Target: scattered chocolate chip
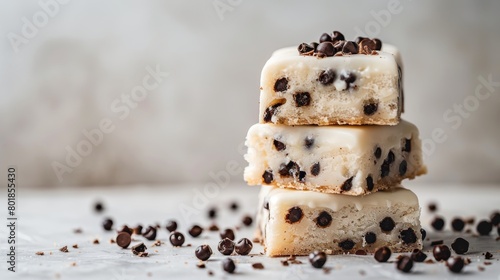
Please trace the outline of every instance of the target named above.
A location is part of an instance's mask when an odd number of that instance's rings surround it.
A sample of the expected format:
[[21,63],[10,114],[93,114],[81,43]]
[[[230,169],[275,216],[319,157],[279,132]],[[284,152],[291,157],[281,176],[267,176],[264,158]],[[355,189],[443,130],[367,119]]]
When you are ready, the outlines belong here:
[[436,212],[438,208],[437,204],[432,202],[428,204],[428,210],[431,212]]
[[248,255],[251,251],[253,247],[253,246],[252,242],[250,240],[246,238],[241,238],[235,245],[235,252],[240,255]]
[[379,248],[375,251],[374,256],[375,259],[379,262],[387,262],[391,255],[391,250],[387,247],[384,246],[384,247]]
[[342,73],[340,76],[340,80],[344,81],[346,84],[346,89],[349,89],[352,83],[354,83],[356,80],[356,75],[353,73]]
[[199,259],[203,261],[204,261],[208,260],[213,253],[211,247],[208,245],[204,244],[197,247],[195,251],[195,256]]
[[311,136],[307,136],[304,141],[304,144],[307,149],[309,149],[313,146],[315,141],[313,137]]
[[488,260],[492,259],[493,258],[493,254],[489,253],[491,252],[486,252],[485,255],[485,259]]
[[113,220],[111,218],[107,218],[103,221],[102,225],[104,229],[105,230],[107,231],[111,231],[113,226]]
[[315,251],[311,253],[310,252],[308,259],[309,257],[309,261],[314,268],[322,268],[326,262],[327,258],[326,254],[323,252],[319,251]]
[[315,49],[315,47],[310,45],[306,43],[303,43],[299,45],[298,48],[299,53],[303,55],[309,55],[313,53]]
[[490,215],[490,222],[491,222],[493,226],[497,226],[500,225],[500,212],[496,211]]
[[231,258],[227,258],[222,261],[223,270],[229,273],[234,273],[234,272],[236,268],[235,264]]
[[462,219],[457,217],[452,220],[451,224],[453,231],[457,232],[461,232],[464,228],[465,227],[465,223]]
[[456,273],[460,273],[462,270],[465,264],[464,265],[464,261],[462,257],[455,257],[447,260],[446,265],[451,272]]
[[286,149],[286,145],[282,142],[278,140],[274,139],[273,142],[273,144],[277,151],[281,151]]
[[405,273],[409,273],[411,270],[413,266],[413,261],[410,257],[406,256],[400,257],[397,261],[396,265],[397,269]]
[[79,248],[78,244],[74,244],[73,246],[72,244],[72,248],[77,249]]
[[440,216],[436,216],[432,222],[431,221],[431,225],[436,231],[440,231],[443,230],[445,223],[444,218]]
[[376,242],[377,238],[376,234],[372,232],[367,232],[364,237],[366,243],[368,244],[372,244]]
[[143,226],[139,224],[134,228],[133,229],[133,234],[140,235],[142,235],[143,230]]
[[209,270],[208,273],[209,276],[213,276],[214,275],[213,271]]
[[128,227],[127,225],[123,225],[117,232],[119,233],[121,232],[125,232],[129,234],[130,235],[132,235],[133,231],[133,230]]
[[316,163],[314,163],[311,167],[311,171],[310,169],[311,175],[315,176],[319,175],[320,171],[320,163],[318,162]]
[[378,109],[378,103],[373,101],[374,100],[369,100],[363,107],[363,111],[365,115],[370,116],[376,113]]
[[426,232],[425,229],[421,228],[420,231],[422,236],[422,240],[425,240],[426,236]]
[[188,231],[189,234],[193,237],[197,237],[203,232],[203,228],[201,228],[201,227],[197,225],[193,225]]
[[492,223],[486,220],[482,220],[477,224],[476,229],[479,234],[483,236],[489,235],[492,230]]
[[355,253],[357,255],[367,255],[367,252],[366,251],[362,249],[358,249]]
[[451,255],[451,253],[448,246],[444,245],[438,245],[433,248],[433,254],[436,261],[447,260]]
[[60,248],[59,251],[66,253],[70,252],[69,251],[67,247],[68,246],[64,246]]
[[227,238],[231,240],[234,240],[235,239],[235,235],[233,230],[228,228],[220,232],[220,236],[222,240],[223,239]]
[[323,85],[329,85],[333,83],[336,77],[336,75],[335,71],[331,69],[327,69],[327,70],[322,71],[320,75],[319,76],[318,81]]
[[320,43],[325,42],[332,42],[332,38],[329,34],[325,33],[324,33],[320,36],[319,41]]
[[332,219],[331,215],[327,212],[326,211],[322,211],[315,220],[316,224],[320,227],[325,228],[323,227],[328,227],[331,223]]
[[407,168],[407,164],[406,160],[402,160],[399,166],[399,174],[400,176],[404,176],[406,174]]
[[372,191],[374,187],[374,184],[373,179],[371,175],[369,175],[366,179],[367,189],[368,191]]
[[43,256],[44,254],[44,252],[40,251],[39,251],[35,253],[36,255]]
[[272,121],[272,117],[275,115],[277,108],[283,105],[285,103],[277,103],[267,108],[264,113],[263,120],[266,122],[270,122]]
[[434,240],[436,241],[432,241],[430,245],[433,246],[440,245],[444,243],[444,241],[442,240]]
[[380,227],[382,231],[387,232],[389,232],[393,230],[395,226],[395,224],[394,220],[390,217],[385,217],[379,224]]
[[288,88],[288,79],[285,77],[283,77],[276,80],[274,87],[274,91],[277,92],[285,92]]
[[373,40],[375,43],[375,50],[379,50],[377,51],[381,50],[382,46],[382,41],[380,39],[376,38],[373,39]]
[[458,239],[457,237],[451,245],[451,248],[458,254],[463,254],[467,252],[468,252],[469,247],[469,243],[468,241],[464,239],[459,237]]
[[76,234],[80,234],[84,232],[83,231],[81,228],[77,228],[72,231]]
[[493,262],[489,262],[485,261],[484,264],[485,265],[491,265],[492,263]]
[[413,229],[411,228],[407,228],[409,229],[403,230],[400,232],[400,236],[404,244],[412,244],[416,242],[417,241],[417,237]]
[[270,184],[273,180],[273,177],[272,170],[266,170],[263,174],[262,176],[264,180],[264,181],[266,184]]
[[247,215],[243,217],[242,222],[245,226],[250,226],[253,222],[253,221],[252,217],[251,217]]
[[156,239],[157,233],[157,229],[155,227],[151,226],[150,226],[144,231],[143,235],[146,239],[151,241]]
[[233,252],[235,248],[235,245],[233,241],[227,238],[225,238],[219,242],[217,248],[220,253],[224,255],[231,255]]
[[211,219],[215,219],[217,216],[217,209],[214,207],[213,207],[209,209],[208,212],[208,217]]
[[166,229],[170,232],[175,231],[177,228],[177,222],[173,220],[171,220],[167,222]]
[[294,97],[295,103],[297,107],[308,106],[310,105],[311,99],[310,94],[307,92],[299,92],[295,94],[294,93]]
[[345,240],[344,240],[340,242],[339,243],[339,247],[340,247],[344,250],[350,250],[355,246],[355,242],[351,241],[353,240],[347,239]]
[[200,262],[196,264],[197,267],[201,269],[202,269],[206,268],[205,264],[202,262]]
[[318,45],[316,49],[318,56],[322,57],[325,56],[331,57],[332,56],[335,54],[335,49],[333,44],[334,43],[325,41],[326,42],[322,42]]
[[175,231],[170,234],[169,239],[172,245],[178,247],[182,246],[183,242],[184,244],[185,239],[183,234],[179,232]]
[[342,192],[343,191],[347,191],[351,190],[352,186],[352,183],[353,177],[351,177],[345,181],[341,187]]
[[289,266],[289,264],[287,260],[281,260],[282,265],[285,266]]
[[98,239],[94,239],[92,243],[95,244],[100,244],[99,240]]
[[237,211],[239,208],[239,206],[237,202],[235,201],[233,201],[229,206],[230,210],[233,211]]
[[412,260],[416,262],[424,262],[427,257],[427,255],[425,253],[418,249],[414,249],[411,255]]
[[360,51],[359,50],[358,44],[352,41],[346,41],[343,46],[342,51],[343,54],[356,54]]
[[278,171],[281,176],[286,177],[290,176],[297,177],[298,177],[300,169],[300,168],[297,163],[294,162],[294,161],[290,161],[286,164],[281,164],[279,171]]
[[102,202],[98,201],[96,202],[95,202],[94,206],[94,210],[99,213],[104,211],[105,208]]
[[126,248],[130,245],[131,241],[131,235],[126,232],[120,232],[116,237],[116,241],[117,245],[125,249]]
[[134,255],[140,255],[140,253],[146,253],[144,252],[148,249],[147,248],[144,243],[140,243],[136,245],[135,244],[132,248],[131,246],[131,249]]
[[264,269],[264,267],[262,263],[253,263],[252,266],[254,269]]
[[404,144],[402,148],[402,152],[411,152],[411,139],[404,139]]

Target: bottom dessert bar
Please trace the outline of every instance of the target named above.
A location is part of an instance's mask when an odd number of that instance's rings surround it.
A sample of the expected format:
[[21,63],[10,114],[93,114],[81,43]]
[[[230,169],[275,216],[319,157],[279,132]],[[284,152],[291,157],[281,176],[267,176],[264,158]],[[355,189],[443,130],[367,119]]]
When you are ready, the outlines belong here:
[[394,252],[410,252],[414,249],[422,249],[422,237],[419,218],[420,214],[420,209],[417,196],[412,192],[398,185],[386,191],[381,191],[363,196],[351,196],[277,188],[263,185],[259,197],[259,209],[257,218],[258,228],[258,235],[268,256],[306,255],[315,250],[321,250],[328,254],[354,253],[359,250],[363,250],[368,253],[373,253],[378,247],[387,246]]

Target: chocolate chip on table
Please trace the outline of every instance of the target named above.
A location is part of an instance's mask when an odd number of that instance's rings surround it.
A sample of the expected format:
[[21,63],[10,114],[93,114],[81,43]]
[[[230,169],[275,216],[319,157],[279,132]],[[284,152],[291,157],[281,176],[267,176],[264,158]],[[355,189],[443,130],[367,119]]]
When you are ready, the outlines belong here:
[[151,226],[150,226],[144,231],[143,236],[145,238],[151,241],[156,239],[157,233],[157,229],[155,227]]
[[223,239],[227,238],[231,240],[234,240],[235,239],[235,235],[233,230],[228,228],[220,232],[220,236],[222,240]]
[[273,142],[273,144],[277,151],[281,151],[286,149],[286,145],[282,142],[278,140],[274,139]]
[[174,246],[178,247],[182,246],[185,240],[184,236],[182,233],[175,231],[171,233],[169,237],[170,243]]
[[314,145],[315,141],[316,140],[312,137],[314,136],[307,136],[304,141],[304,144],[307,149],[309,149]]
[[411,228],[407,228],[406,230],[402,230],[400,233],[400,236],[404,244],[412,244],[416,242],[417,241],[417,237],[413,229]]
[[143,231],[143,226],[139,224],[137,226],[133,228],[133,234],[140,235],[142,235]]
[[262,176],[263,179],[266,184],[270,184],[273,180],[274,179],[273,177],[272,170],[268,170],[264,171],[264,172]]
[[410,139],[406,139],[406,137],[404,140],[404,144],[402,148],[402,152],[411,152],[411,137]]
[[200,236],[203,231],[203,227],[202,229],[199,225],[193,225],[188,231],[188,232],[192,237],[196,237]]
[[178,225],[177,226],[177,222],[173,220],[169,220],[167,223],[166,228],[169,232],[175,231],[176,230]]
[[436,212],[438,208],[437,204],[433,202],[432,202],[428,204],[428,210],[431,212]]
[[222,261],[223,270],[229,273],[234,273],[234,272],[236,268],[234,261],[231,258],[227,258]]
[[347,239],[345,240],[344,240],[340,242],[339,243],[339,247],[340,247],[344,250],[350,250],[355,246],[355,242],[351,241],[353,240]]
[[319,76],[318,81],[323,85],[329,85],[333,83],[335,79],[336,75],[335,71],[331,69],[327,69],[327,70],[322,71],[320,75]]
[[106,218],[103,222],[102,224],[104,229],[104,230],[109,231],[111,231],[113,226],[113,220],[109,218]]
[[491,222],[493,226],[497,226],[500,225],[500,212],[497,211],[493,212],[490,216],[490,222]]
[[315,47],[311,45],[306,43],[303,43],[298,46],[298,52],[303,55],[310,55],[314,52],[315,48]]
[[201,269],[202,269],[206,268],[205,263],[201,262],[200,262],[196,264],[197,267]]
[[215,219],[217,215],[217,209],[214,207],[213,207],[209,209],[208,212],[208,217],[211,219]]
[[365,242],[368,244],[372,244],[376,242],[377,238],[376,234],[372,232],[367,232],[364,237]]
[[420,231],[422,236],[422,240],[425,240],[426,236],[426,232],[425,229],[421,228]]
[[297,177],[298,177],[300,169],[300,168],[297,163],[294,162],[294,161],[290,161],[286,164],[281,164],[279,171],[278,171],[281,176],[286,177],[290,176]]
[[237,211],[239,208],[239,206],[237,202],[235,201],[234,201],[230,203],[229,208],[231,211]]
[[397,261],[396,265],[397,269],[405,273],[409,273],[411,270],[413,266],[413,261],[410,257],[406,256],[400,257]]
[[331,215],[327,212],[326,211],[322,211],[315,220],[316,224],[320,227],[325,228],[323,227],[328,227],[331,223],[332,219]]
[[400,176],[404,176],[406,174],[407,168],[407,164],[406,160],[402,160],[399,166],[399,174]]
[[94,239],[93,242],[93,244],[100,244],[99,239]]
[[231,255],[233,252],[235,248],[235,245],[233,241],[227,238],[225,238],[219,242],[217,248],[220,253],[224,255]]
[[352,186],[352,183],[353,177],[351,177],[345,181],[341,187],[342,192],[343,191],[347,191],[351,190]]
[[371,175],[369,175],[366,179],[367,190],[370,191],[372,191],[374,187],[374,184],[373,179]]
[[120,229],[117,230],[118,234],[120,232],[125,232],[129,234],[130,235],[132,235],[133,231],[133,230],[128,227],[127,225],[123,225]]
[[384,247],[379,248],[375,251],[374,256],[375,259],[379,262],[387,262],[389,259],[391,255],[391,251],[390,248],[384,246]]
[[373,39],[373,40],[375,43],[375,50],[379,50],[377,51],[381,50],[382,45],[382,41],[380,39],[376,38]]
[[437,262],[438,261],[445,260],[445,261],[449,259],[451,255],[451,251],[450,251],[448,246],[444,245],[438,245],[433,248],[433,255]]
[[451,248],[458,254],[463,254],[467,252],[468,252],[469,247],[469,243],[468,241],[464,239],[459,237],[458,239],[457,237],[451,245]]
[[264,269],[264,267],[262,263],[253,263],[252,266],[252,268],[257,269]]
[[277,92],[285,92],[288,88],[288,79],[286,77],[282,77],[282,78],[277,79],[274,86],[274,91]]
[[348,89],[352,86],[350,85],[356,81],[356,75],[353,73],[342,73],[340,76],[340,80],[344,81],[346,84],[346,89]]
[[360,51],[359,50],[358,44],[352,41],[346,41],[343,46],[342,49],[342,53],[345,54],[356,54]]
[[242,222],[245,226],[250,226],[253,222],[253,221],[252,217],[251,217],[247,215],[243,217]]
[[431,221],[431,225],[436,231],[440,231],[443,230],[445,223],[444,218],[440,216],[436,216],[432,222]]
[[363,109],[364,114],[368,116],[371,116],[377,112],[378,108],[378,103],[372,100],[369,100],[368,103],[364,104]]
[[41,256],[45,255],[44,254],[44,252],[42,251],[38,251],[34,254]]
[[302,209],[299,207],[293,207],[289,209],[288,212],[285,217],[286,222],[292,224],[298,222],[302,219],[303,215]]
[[379,225],[382,231],[387,232],[389,232],[393,230],[395,226],[395,224],[394,220],[390,217],[386,217],[381,221],[380,220]]
[[96,202],[95,202],[94,206],[94,210],[99,213],[103,212],[105,209],[105,208],[102,202],[98,201]]
[[316,49],[318,56],[323,57],[325,56],[330,57],[334,55],[335,54],[335,50],[334,46],[332,42],[324,41],[326,42],[321,42]]
[[320,164],[321,163],[317,162],[315,163],[311,166],[311,170],[310,171],[312,176],[316,176],[319,175],[320,171]]
[[294,98],[296,106],[297,107],[309,106],[311,101],[311,97],[309,93],[307,92],[299,92],[295,94],[294,93]]
[[462,270],[465,264],[464,259],[461,257],[455,257],[447,260],[446,265],[451,272],[456,273],[460,273]]
[[135,244],[132,248],[131,246],[131,249],[133,253],[133,254],[138,255],[141,253],[144,253],[147,249],[147,248],[144,243],[140,243],[136,245]]
[[253,247],[253,246],[252,242],[250,240],[246,238],[241,238],[235,245],[235,252],[240,255],[248,255],[251,251]]
[[59,251],[66,253],[70,252],[69,251],[67,247],[68,246],[64,246],[60,248]]
[[427,257],[427,255],[422,251],[418,249],[414,249],[411,255],[412,260],[416,262],[424,262]]
[[477,232],[482,236],[484,236],[489,235],[493,228],[492,225],[492,223],[486,220],[482,220],[477,224],[476,228]]
[[380,147],[376,147],[374,154],[375,158],[378,159],[381,157],[382,153],[382,151]]
[[457,217],[452,220],[451,224],[453,231],[457,232],[461,232],[464,228],[465,226],[465,222],[460,218]]
[[314,251],[308,255],[310,256],[308,257],[309,261],[314,268],[322,268],[326,262],[327,258],[326,254],[324,252],[318,251]]
[[285,103],[277,103],[267,108],[264,113],[263,120],[266,122],[271,122],[272,120],[272,118],[276,113],[277,108],[283,105]]
[[195,251],[195,256],[199,259],[203,261],[204,261],[208,260],[213,253],[211,247],[208,245],[204,244],[197,247]]
[[325,42],[332,42],[332,38],[328,33],[324,33],[320,36],[319,41],[320,43]]
[[491,252],[486,252],[485,255],[485,259],[488,260],[492,259],[493,258],[493,254],[489,253]]

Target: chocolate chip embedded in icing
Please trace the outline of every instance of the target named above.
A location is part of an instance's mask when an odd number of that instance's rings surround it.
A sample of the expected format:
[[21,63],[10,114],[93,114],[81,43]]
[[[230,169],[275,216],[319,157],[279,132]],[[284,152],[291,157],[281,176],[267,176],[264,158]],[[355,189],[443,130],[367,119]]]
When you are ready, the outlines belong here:
[[320,43],[317,48],[317,53],[319,57],[323,57],[326,56],[330,57],[334,55],[335,54],[335,50],[334,46],[332,42],[325,41],[325,42]]
[[363,39],[369,39],[366,37],[358,36],[359,37],[356,37],[355,41],[358,45]]
[[382,45],[382,41],[380,39],[376,38],[373,39],[373,40],[375,43],[375,50],[379,50],[377,51],[381,50]]
[[402,176],[406,173],[407,169],[407,164],[406,160],[404,160],[400,163],[399,168],[399,175]]
[[309,106],[311,101],[311,98],[309,93],[307,92],[299,92],[294,95],[294,98],[296,106],[297,107]]
[[378,159],[381,157],[382,151],[380,147],[376,147],[374,154],[377,160]]
[[364,237],[365,241],[367,244],[371,244],[375,243],[377,238],[375,233],[371,232],[367,232]]
[[395,158],[394,152],[390,151],[387,157],[381,166],[381,177],[383,178],[389,175],[390,171],[390,165],[394,162]]
[[318,81],[323,85],[329,85],[333,83],[335,79],[336,75],[335,71],[331,69],[328,69],[321,72],[318,78]]
[[349,191],[352,187],[352,183],[353,177],[352,177],[348,179],[343,183],[342,187],[341,185],[341,190],[344,191]]
[[346,85],[346,89],[348,89],[352,86],[350,85],[356,81],[356,75],[353,73],[342,73],[340,76],[340,80],[345,81]]
[[404,140],[403,143],[402,152],[411,152],[411,138],[409,139],[402,139]]
[[315,141],[313,137],[311,136],[307,136],[305,139],[304,144],[307,149],[309,149],[313,146]]
[[274,86],[274,91],[277,92],[285,92],[288,88],[288,79],[286,77],[282,77],[282,78],[277,79]]
[[389,232],[393,230],[395,226],[395,223],[393,219],[389,217],[385,217],[379,224],[380,227],[382,231],[387,232]]
[[386,159],[390,165],[392,163],[395,161],[395,156],[393,152],[391,151],[390,150]]
[[333,42],[338,41],[345,40],[345,38],[343,34],[341,32],[337,31],[333,31],[332,34],[332,40]]
[[281,103],[282,102],[278,103],[277,103],[267,108],[264,113],[263,120],[266,122],[270,122],[272,121],[272,117],[275,115],[277,108],[283,105],[284,103],[285,102]]
[[359,50],[358,44],[352,41],[346,41],[343,46],[342,51],[343,54],[356,54],[360,51]]
[[281,151],[286,149],[286,145],[282,142],[278,140],[274,139],[273,144],[277,151]]
[[365,101],[365,103],[363,106],[363,111],[365,115],[370,116],[376,113],[378,109],[378,102],[375,101],[370,99],[371,100]]
[[293,207],[288,210],[288,212],[285,218],[286,222],[292,224],[298,222],[302,219],[303,215],[302,209],[299,207]]
[[375,50],[376,45],[375,41],[374,41],[370,39],[366,38],[357,43],[359,44],[359,52],[365,54],[371,54],[373,50]]
[[299,171],[299,176],[298,178],[300,182],[304,182],[305,181],[306,173],[305,171]]
[[281,176],[286,177],[290,176],[297,177],[299,174],[300,168],[296,162],[291,161],[286,164],[281,164],[280,168],[279,173]]
[[298,46],[298,48],[299,54],[306,55],[311,55],[314,51],[315,47],[310,45],[306,43],[303,43]]
[[413,229],[411,228],[407,228],[409,229],[403,230],[400,233],[400,237],[402,240],[404,244],[412,244],[416,242],[417,241],[417,237]]
[[366,179],[367,189],[368,191],[372,191],[374,187],[373,179],[371,175],[369,175]]
[[349,250],[353,248],[355,244],[356,243],[349,239],[345,239],[347,240],[344,240],[340,242],[339,241],[339,245],[342,249],[346,250]]
[[273,181],[273,177],[272,170],[267,170],[263,173],[262,178],[263,178],[265,183],[268,184],[269,184]]
[[314,163],[311,167],[311,175],[316,176],[320,173],[320,163],[318,162],[316,163]]
[[327,212],[326,211],[322,211],[315,220],[316,224],[320,227],[325,228],[323,227],[328,227],[331,223],[332,219],[331,215]]

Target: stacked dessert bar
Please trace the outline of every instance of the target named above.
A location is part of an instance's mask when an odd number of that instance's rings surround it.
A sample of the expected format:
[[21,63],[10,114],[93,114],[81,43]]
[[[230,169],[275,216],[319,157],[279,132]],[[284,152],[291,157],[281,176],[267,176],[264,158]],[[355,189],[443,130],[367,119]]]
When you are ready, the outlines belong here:
[[262,185],[259,201],[258,219],[259,235],[268,256],[293,255],[306,255],[317,249],[330,254],[351,253],[361,250],[370,253],[382,246],[387,246],[394,252],[403,252],[422,247],[422,236],[419,219],[420,209],[416,195],[399,184],[404,179],[410,179],[427,172],[422,160],[421,143],[417,126],[400,118],[403,108],[402,65],[398,49],[379,40],[359,37],[354,41],[347,41],[340,32],[322,34],[318,43],[305,44],[276,51],[264,66],[261,77],[260,110],[259,123],[250,128],[246,140],[248,151],[245,157],[249,164],[243,176],[249,185]]

